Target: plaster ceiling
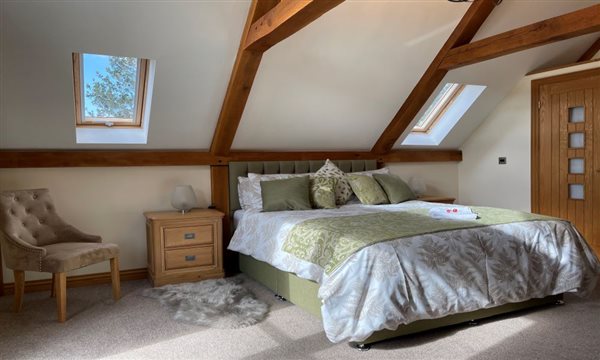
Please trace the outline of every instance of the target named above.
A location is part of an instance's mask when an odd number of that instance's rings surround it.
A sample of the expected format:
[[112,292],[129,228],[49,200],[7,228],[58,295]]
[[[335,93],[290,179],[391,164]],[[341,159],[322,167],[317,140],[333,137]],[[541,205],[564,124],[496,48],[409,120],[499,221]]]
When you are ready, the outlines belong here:
[[[71,64],[71,52],[76,51],[152,58],[157,62],[148,145],[126,145],[130,148],[166,149],[173,148],[209,149],[248,10],[249,1],[138,1],[116,2],[45,1],[2,2],[1,14],[2,66],[1,71],[2,101],[0,115],[0,148],[123,148],[123,145],[75,145]],[[264,56],[233,144],[234,149],[290,150],[369,150],[397,111],[469,6],[465,3],[451,3],[445,0],[352,1],[348,0],[268,51]],[[444,81],[488,85],[486,91],[441,144],[445,148],[458,148],[526,73],[539,67],[564,63],[577,59],[596,38],[596,34],[553,44],[451,71]],[[477,35],[477,39],[594,4],[600,1],[557,0],[553,1],[505,0],[492,14]]]

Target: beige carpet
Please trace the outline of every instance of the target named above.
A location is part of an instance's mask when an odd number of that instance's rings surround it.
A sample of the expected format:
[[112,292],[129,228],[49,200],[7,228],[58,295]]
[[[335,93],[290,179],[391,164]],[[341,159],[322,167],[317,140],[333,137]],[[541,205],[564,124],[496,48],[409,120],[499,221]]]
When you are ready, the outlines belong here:
[[272,305],[268,319],[257,326],[236,330],[222,330],[197,327],[173,321],[155,300],[140,296],[141,290],[149,286],[147,281],[123,282],[123,298],[117,303],[112,303],[109,285],[68,289],[68,321],[64,324],[55,323],[55,302],[45,293],[26,293],[23,312],[15,315],[10,312],[12,296],[0,297],[0,359],[62,358],[67,359],[100,358],[133,359],[388,359],[600,359],[600,290],[591,299],[580,299],[572,294],[566,297],[567,305],[549,307],[485,321],[475,327],[457,326],[406,337],[377,344],[369,352],[360,352],[344,344],[332,344],[325,337],[319,320],[295,306],[275,299],[270,291],[251,281],[246,282],[258,296]]

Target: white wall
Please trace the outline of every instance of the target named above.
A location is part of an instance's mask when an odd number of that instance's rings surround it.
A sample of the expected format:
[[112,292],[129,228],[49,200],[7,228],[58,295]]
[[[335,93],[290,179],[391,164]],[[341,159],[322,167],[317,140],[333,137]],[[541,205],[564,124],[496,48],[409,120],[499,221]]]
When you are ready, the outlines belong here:
[[[210,170],[208,166],[192,167],[68,168],[16,169],[0,169],[0,190],[38,188],[49,188],[59,214],[68,222],[88,233],[101,235],[104,241],[119,244],[121,253],[121,270],[146,268],[146,243],[144,211],[171,210],[170,201],[170,193],[176,184],[190,184],[194,187],[200,208],[208,206],[211,198],[210,185]],[[108,261],[75,271],[68,275],[96,273],[109,271]],[[26,272],[27,280],[49,278],[48,274],[44,273]],[[13,282],[12,273],[4,268],[4,282]]]
[[[190,184],[194,187],[200,208],[209,206],[211,197],[210,170],[208,166],[197,167],[137,167],[87,168],[0,169],[0,191],[15,189],[40,188],[44,187],[49,188],[59,213],[65,220],[88,233],[101,235],[105,241],[119,244],[121,252],[121,270],[146,268],[146,243],[144,211],[171,210],[170,201],[170,192],[176,184]],[[387,164],[391,171],[407,180],[412,176],[421,176],[427,185],[429,194],[435,195],[458,196],[458,163],[411,163],[409,164]],[[89,274],[109,271],[108,262],[72,271],[69,275]],[[48,273],[26,272],[27,280],[50,278]],[[4,283],[13,282],[12,272],[4,268]]]
[[[527,211],[531,210],[531,164],[531,80],[600,67],[600,62],[585,64],[524,77],[510,93],[463,145],[463,161],[458,165],[459,188],[459,202],[466,204],[501,207]],[[507,165],[498,165],[499,156],[507,156]]]
[[458,163],[454,162],[442,162],[438,163],[391,163],[386,165],[392,173],[397,175],[406,181],[409,181],[411,177],[416,176],[421,177],[427,186],[427,195],[433,195],[446,196],[458,198],[459,190]]

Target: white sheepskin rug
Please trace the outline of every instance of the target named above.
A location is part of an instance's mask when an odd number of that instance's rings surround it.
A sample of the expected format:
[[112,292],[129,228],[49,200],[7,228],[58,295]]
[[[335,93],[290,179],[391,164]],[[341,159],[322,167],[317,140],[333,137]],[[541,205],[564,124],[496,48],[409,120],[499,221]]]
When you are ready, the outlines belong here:
[[259,300],[246,288],[242,285],[243,279],[238,277],[223,279],[209,280],[193,283],[185,283],[165,286],[157,288],[146,289],[142,294],[143,296],[160,300],[161,304],[173,313],[173,319],[196,325],[226,329],[240,328],[254,325],[265,319],[268,313],[269,308],[267,304]]

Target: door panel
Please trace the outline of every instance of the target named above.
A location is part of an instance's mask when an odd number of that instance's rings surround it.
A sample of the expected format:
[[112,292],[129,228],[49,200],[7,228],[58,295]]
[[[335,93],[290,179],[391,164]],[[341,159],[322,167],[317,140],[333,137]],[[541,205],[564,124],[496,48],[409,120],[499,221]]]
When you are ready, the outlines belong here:
[[532,189],[536,194],[532,196],[533,208],[541,213],[569,220],[595,249],[600,253],[600,145],[594,147],[594,139],[600,139],[600,71],[596,71],[591,77],[588,71],[585,76],[578,78],[572,76],[563,81],[554,82],[541,80],[537,88],[538,112],[534,117],[533,134],[536,139],[533,143],[533,171],[538,173],[532,175]]

